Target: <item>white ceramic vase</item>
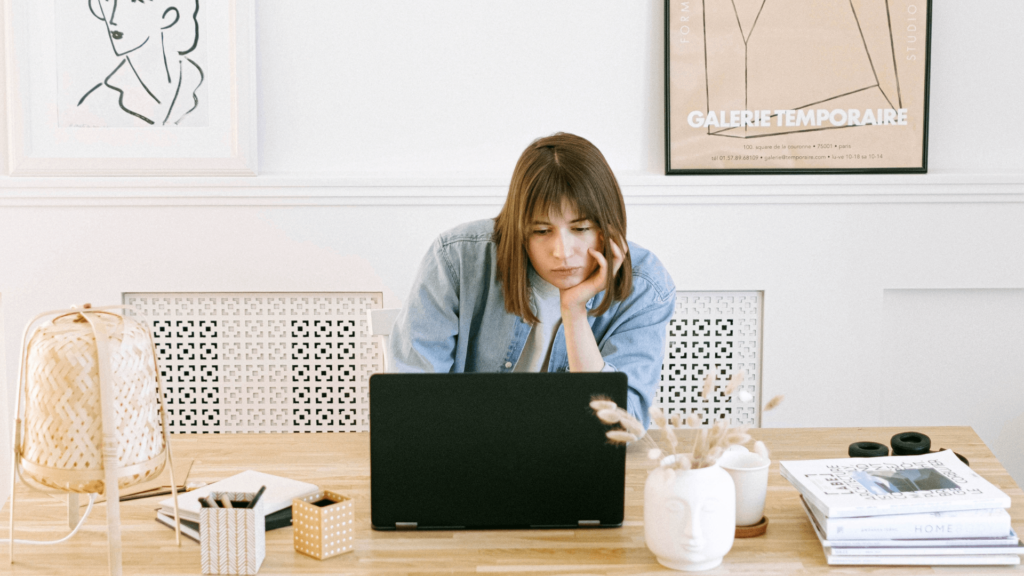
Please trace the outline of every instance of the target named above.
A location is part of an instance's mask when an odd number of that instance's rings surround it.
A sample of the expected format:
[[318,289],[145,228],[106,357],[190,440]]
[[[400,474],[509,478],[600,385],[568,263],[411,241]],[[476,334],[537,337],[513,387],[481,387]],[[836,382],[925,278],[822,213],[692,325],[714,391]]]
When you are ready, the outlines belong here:
[[662,566],[681,571],[699,571],[718,567],[733,545],[735,534],[735,488],[731,476],[718,465],[692,470],[680,470],[669,468],[675,457],[670,456],[661,461],[661,466],[650,472],[645,485],[644,498],[645,542]]

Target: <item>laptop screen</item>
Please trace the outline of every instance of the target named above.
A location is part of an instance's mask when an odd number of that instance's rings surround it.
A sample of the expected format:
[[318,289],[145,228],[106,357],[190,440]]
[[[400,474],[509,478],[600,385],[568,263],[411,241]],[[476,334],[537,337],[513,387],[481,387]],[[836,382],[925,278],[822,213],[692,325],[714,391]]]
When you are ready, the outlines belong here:
[[621,373],[475,374],[376,374],[370,378],[371,514],[374,529],[416,528],[475,528],[617,526],[622,523],[626,448],[608,443],[603,434],[609,427],[600,423],[588,405],[594,396],[605,396],[625,407],[627,376]]

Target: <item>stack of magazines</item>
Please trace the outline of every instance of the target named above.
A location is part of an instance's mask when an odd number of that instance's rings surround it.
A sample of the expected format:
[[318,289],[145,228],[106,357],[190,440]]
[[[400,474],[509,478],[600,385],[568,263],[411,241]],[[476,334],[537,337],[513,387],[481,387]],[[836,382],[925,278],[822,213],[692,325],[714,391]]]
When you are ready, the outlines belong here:
[[964,465],[951,450],[911,456],[793,461],[780,462],[781,474],[797,488],[809,520],[822,544],[829,565],[1019,565],[1024,548],[1011,526],[1009,496]]

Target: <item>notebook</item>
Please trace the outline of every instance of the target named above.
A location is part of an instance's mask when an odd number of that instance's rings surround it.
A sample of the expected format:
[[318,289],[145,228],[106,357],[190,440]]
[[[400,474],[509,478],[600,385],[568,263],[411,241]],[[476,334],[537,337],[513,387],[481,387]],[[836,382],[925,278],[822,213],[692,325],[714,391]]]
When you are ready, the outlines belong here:
[[628,377],[621,373],[477,373],[473,374],[376,374],[370,378],[371,517],[374,529],[549,528],[614,527],[623,523],[626,448],[608,443],[604,435],[608,427],[600,423],[588,405],[595,395],[605,396],[625,407]]
[[[301,498],[318,492],[319,488],[313,484],[251,470],[243,472],[189,492],[178,494],[179,518],[198,523],[200,506],[198,499],[214,492],[255,492],[264,484],[267,488],[261,499],[267,516],[291,505],[294,498]],[[173,499],[169,498],[160,502],[160,513],[173,518]]]

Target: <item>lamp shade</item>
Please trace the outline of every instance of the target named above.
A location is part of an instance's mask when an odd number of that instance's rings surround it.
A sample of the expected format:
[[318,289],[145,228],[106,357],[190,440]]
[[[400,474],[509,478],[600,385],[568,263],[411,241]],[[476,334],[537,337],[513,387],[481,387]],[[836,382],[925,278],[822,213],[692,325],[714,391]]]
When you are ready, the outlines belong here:
[[[23,443],[21,453],[22,476],[43,485],[72,492],[104,493],[103,435],[99,365],[96,337],[92,326],[79,315],[62,316],[40,327],[29,340],[26,361],[26,394]],[[166,461],[153,349],[147,329],[130,318],[112,314],[94,314],[94,322],[102,323],[108,336],[117,447],[117,474],[119,487],[124,488],[160,475]]]
[[[162,390],[152,337],[146,325],[112,311],[124,306],[96,308],[86,305],[81,309],[47,313],[30,321],[23,341],[19,385],[15,409],[13,471],[28,484],[66,492],[106,494],[111,574],[121,574],[119,490],[157,476],[171,460]],[[50,314],[60,314],[38,327],[28,335],[35,321]],[[11,535],[14,531],[14,484],[12,480],[11,505]],[[171,481],[177,522],[176,490],[172,471]],[[25,412],[19,419],[23,399]],[[10,555],[13,562],[13,537]]]

